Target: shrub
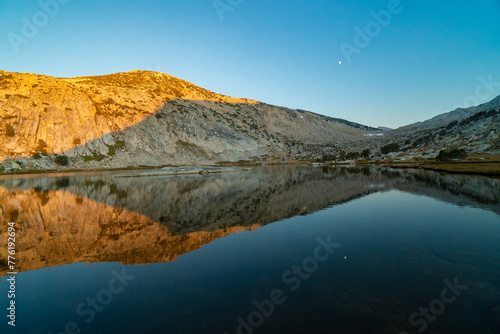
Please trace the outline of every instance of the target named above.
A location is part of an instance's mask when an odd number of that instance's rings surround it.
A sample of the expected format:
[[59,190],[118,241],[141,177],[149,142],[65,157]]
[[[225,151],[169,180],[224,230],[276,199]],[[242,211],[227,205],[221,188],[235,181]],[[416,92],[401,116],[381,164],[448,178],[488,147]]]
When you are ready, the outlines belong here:
[[369,158],[369,157],[371,153],[369,149],[366,149],[362,151],[361,156],[361,157],[365,158]]
[[450,122],[447,126],[446,129],[450,129],[458,125],[458,121],[452,121],[454,122]]
[[177,140],[177,144],[182,146],[189,147],[197,147],[197,145],[192,143],[181,140]]
[[336,156],[332,154],[323,154],[321,161],[323,162],[332,161],[336,160]]
[[383,154],[387,154],[393,152],[398,152],[400,149],[398,144],[396,143],[391,143],[381,148],[381,153]]
[[360,153],[358,152],[349,152],[346,157],[347,157],[348,160],[355,160],[359,158],[360,157]]
[[59,165],[63,166],[67,166],[69,164],[69,160],[67,156],[61,155],[57,155],[54,161]]
[[436,159],[438,161],[449,161],[453,159],[457,159],[466,158],[467,156],[467,152],[463,149],[454,149],[450,151],[441,150],[438,155]]
[[105,156],[96,152],[94,152],[93,151],[92,156],[82,156],[82,158],[85,162],[94,161],[100,161],[104,159],[105,157]]
[[35,150],[35,154],[47,154],[47,150],[46,149],[47,145],[45,141],[41,139],[40,139],[37,141],[38,145]]
[[346,152],[342,150],[339,152],[338,158],[343,161],[344,160],[346,159]]
[[14,137],[15,135],[15,131],[13,126],[9,124],[5,124],[4,131],[5,129],[5,136],[8,137]]
[[462,125],[466,125],[473,122],[489,117],[494,116],[498,113],[499,113],[499,111],[494,109],[490,109],[492,110],[479,112],[463,120],[458,124]]

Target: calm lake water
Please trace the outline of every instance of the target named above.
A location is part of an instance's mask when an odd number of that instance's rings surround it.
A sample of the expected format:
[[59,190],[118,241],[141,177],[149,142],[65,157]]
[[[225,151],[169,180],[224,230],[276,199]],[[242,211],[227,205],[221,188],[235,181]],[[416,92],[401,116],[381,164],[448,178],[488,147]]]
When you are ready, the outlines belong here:
[[412,170],[395,170],[376,167],[287,167],[279,166],[213,175],[127,177],[138,172],[121,172],[0,179],[1,240],[0,269],[3,276],[7,271],[7,222],[16,221],[16,327],[7,326],[9,275],[0,280],[0,333],[219,333],[485,333],[500,333],[500,180],[483,177],[452,175]]

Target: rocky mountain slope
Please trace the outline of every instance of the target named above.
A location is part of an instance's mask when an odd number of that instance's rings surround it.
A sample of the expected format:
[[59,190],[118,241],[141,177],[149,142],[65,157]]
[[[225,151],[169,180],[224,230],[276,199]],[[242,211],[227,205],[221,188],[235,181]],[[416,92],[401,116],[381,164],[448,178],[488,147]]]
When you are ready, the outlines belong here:
[[40,75],[12,73],[0,71],[0,117],[2,121],[2,132],[0,138],[0,159],[27,157],[36,157],[26,162],[32,168],[45,168],[54,167],[53,159],[44,159],[45,154],[58,154],[69,158],[68,165],[75,167],[120,167],[144,165],[189,164],[215,163],[219,161],[258,160],[288,160],[313,158],[325,152],[333,152],[345,147],[361,148],[369,139],[362,136],[368,132],[378,130],[358,124],[315,114],[311,112],[274,106],[247,99],[239,99],[217,94],[166,74],[154,72],[136,71],[101,76],[70,78],[58,78]]
[[[57,78],[43,75],[0,72],[0,170],[10,171],[18,169],[55,169],[61,166],[87,168],[121,168],[131,166],[196,165],[243,161],[260,162],[287,162],[301,160],[351,160],[360,158],[379,159],[435,158],[441,150],[460,148],[470,153],[500,153],[500,96],[480,106],[457,110],[397,129],[377,129],[340,119],[328,117],[303,110],[297,110],[265,104],[254,100],[224,96],[196,86],[186,81],[158,72],[136,71],[100,76],[69,78]],[[383,152],[383,147],[390,144],[395,148]]]
[[438,115],[428,120],[411,124],[401,127],[396,130],[400,131],[419,131],[433,129],[445,126],[453,122],[459,122],[464,120],[480,112],[488,111],[493,109],[494,110],[500,107],[500,95],[488,102],[480,105],[467,108],[458,108],[452,111]]
[[416,157],[433,158],[437,156],[441,150],[463,149],[468,154],[474,153],[489,154],[500,154],[500,95],[490,102],[474,107],[457,110],[437,116],[429,120],[402,127],[395,130],[386,132],[382,141],[382,145],[395,144],[400,147],[389,155],[392,157],[397,157],[402,160]]

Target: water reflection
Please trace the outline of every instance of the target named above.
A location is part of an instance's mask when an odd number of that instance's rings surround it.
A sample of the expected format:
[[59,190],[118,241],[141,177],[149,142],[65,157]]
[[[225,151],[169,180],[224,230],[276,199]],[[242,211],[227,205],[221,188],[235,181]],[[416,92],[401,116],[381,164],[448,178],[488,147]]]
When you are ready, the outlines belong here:
[[[18,249],[19,271],[24,271],[77,262],[120,262],[124,264],[139,264],[172,261],[179,255],[199,248],[203,245],[234,232],[252,229],[297,215],[304,215],[376,192],[394,189],[434,198],[461,206],[472,206],[500,213],[500,179],[443,174],[416,170],[395,170],[377,167],[281,167],[254,168],[250,171],[204,176],[172,176],[137,178],[128,173],[104,173],[55,177],[0,178],[1,223],[4,227],[8,221],[18,221]],[[6,247],[2,247],[0,255],[0,270],[6,272]],[[2,228],[1,239],[7,240],[6,229]]]

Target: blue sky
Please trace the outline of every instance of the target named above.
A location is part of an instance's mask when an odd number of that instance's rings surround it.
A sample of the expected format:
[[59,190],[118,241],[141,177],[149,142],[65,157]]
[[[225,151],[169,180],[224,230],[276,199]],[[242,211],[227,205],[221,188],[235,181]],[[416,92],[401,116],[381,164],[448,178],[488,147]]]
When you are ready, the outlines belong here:
[[[0,4],[0,69],[16,72],[27,72],[64,77],[103,74],[139,69],[165,72],[216,92],[237,97],[246,97],[281,106],[304,109],[369,125],[394,127],[429,118],[457,107],[490,100],[500,94],[500,0],[460,1],[402,0],[379,1],[315,0],[310,1],[272,0],[148,0],[144,1],[112,0],[103,1],[89,0],[2,0]],[[372,15],[380,12],[380,24]],[[356,36],[360,30],[365,36]]]

